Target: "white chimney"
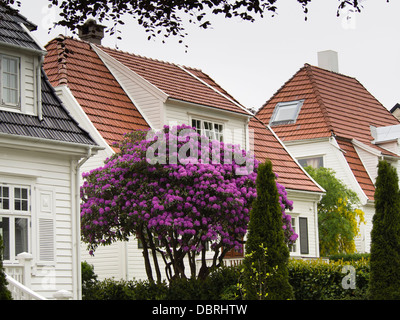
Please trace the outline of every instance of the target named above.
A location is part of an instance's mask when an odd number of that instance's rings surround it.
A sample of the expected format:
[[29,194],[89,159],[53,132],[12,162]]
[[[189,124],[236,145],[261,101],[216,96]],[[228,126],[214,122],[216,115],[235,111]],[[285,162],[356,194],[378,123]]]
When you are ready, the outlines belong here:
[[318,52],[318,66],[321,68],[338,73],[339,72],[338,61],[338,53],[335,51],[331,50],[328,50],[324,51]]

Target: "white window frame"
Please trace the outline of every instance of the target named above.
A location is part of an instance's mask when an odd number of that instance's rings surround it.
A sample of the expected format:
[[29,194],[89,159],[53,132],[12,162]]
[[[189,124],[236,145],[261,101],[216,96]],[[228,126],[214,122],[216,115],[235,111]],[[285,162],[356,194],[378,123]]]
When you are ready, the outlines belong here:
[[[293,231],[299,235],[297,231],[298,229],[298,224],[297,226],[298,221],[298,217],[291,216],[291,224]],[[297,241],[299,238],[299,236],[289,249],[290,253],[297,254],[299,254],[298,246]]]
[[[288,124],[294,124],[296,121],[302,106],[304,102],[304,98],[303,100],[298,100],[286,102],[280,102],[276,105],[270,120],[270,126],[274,126]],[[294,108],[294,112],[292,117],[285,117],[281,119],[279,118],[281,111],[285,108]]]
[[[190,120],[191,126],[195,127],[197,131],[199,134],[207,137],[211,140],[216,140],[222,142],[224,142],[224,135],[225,127],[223,123],[217,121],[205,119],[203,119],[196,117],[192,117]],[[193,125],[193,121],[197,121],[196,125]],[[219,127],[218,131],[216,130],[215,126]],[[210,131],[209,127],[211,125],[212,129]],[[200,129],[197,125],[200,124]]]
[[[20,57],[7,54],[0,53],[0,99],[1,107],[7,109],[16,110],[21,111],[21,59]],[[3,80],[5,69],[4,71],[3,63],[4,59],[8,59],[16,61],[17,70],[16,74],[17,78],[17,88],[11,88],[11,90],[16,90],[17,92],[16,101],[17,99],[16,103],[12,103],[8,101],[4,101],[5,94],[4,92],[5,88]]]
[[[16,257],[18,253],[16,251],[16,234],[15,230],[16,224],[17,219],[26,219],[27,223],[27,233],[26,235],[27,247],[25,251],[31,252],[32,248],[31,233],[31,225],[32,215],[31,204],[32,198],[31,193],[32,187],[29,185],[12,184],[4,183],[0,183],[0,187],[4,190],[4,188],[8,188],[8,196],[9,204],[7,209],[2,205],[0,208],[0,218],[9,218],[9,239],[5,241],[3,237],[3,245],[4,247],[8,241],[9,246],[8,250],[9,256],[9,260],[3,257],[5,263],[18,263]],[[27,190],[27,199],[15,197],[15,189],[22,189]],[[17,210],[15,201],[18,200],[27,200],[26,210]],[[4,197],[0,200],[4,201]]]

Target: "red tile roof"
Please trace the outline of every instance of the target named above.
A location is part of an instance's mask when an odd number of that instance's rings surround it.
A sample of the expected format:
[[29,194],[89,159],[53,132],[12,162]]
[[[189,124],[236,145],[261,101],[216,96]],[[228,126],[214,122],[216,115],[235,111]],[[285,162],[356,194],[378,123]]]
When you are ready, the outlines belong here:
[[[51,41],[46,47],[48,51],[44,65],[49,78],[54,86],[67,84],[75,97],[97,129],[109,144],[121,139],[123,133],[137,129],[148,128],[147,124],[114,77],[87,42],[64,37],[60,37]],[[212,79],[200,70],[176,65],[98,46],[102,50],[122,63],[174,99],[200,104],[237,113],[248,114],[237,102]],[[268,158],[272,161],[275,171],[279,176],[278,181],[288,189],[318,192],[323,192],[304,172],[288,153],[274,134],[257,119],[253,119],[250,123],[250,128],[254,130],[256,156],[261,162]]]
[[374,186],[357,154],[351,141],[354,139],[367,145],[385,154],[394,155],[372,143],[373,139],[371,135],[370,126],[380,127],[400,124],[399,120],[394,117],[380,102],[373,97],[357,79],[306,64],[293,77],[288,80],[258,112],[257,117],[265,123],[269,123],[274,110],[277,103],[305,99],[295,123],[291,124],[273,126],[272,128],[282,141],[302,140],[336,136],[339,144],[346,152],[345,156],[357,180],[369,199],[373,199]]
[[148,129],[148,125],[142,116],[116,80],[87,42],[66,38],[60,36],[47,44],[46,47],[48,53],[45,58],[44,67],[50,81],[54,87],[63,84],[67,84],[76,99],[93,124],[110,146],[116,141],[120,141],[124,133],[140,129]]
[[264,162],[267,158],[272,162],[274,171],[278,176],[278,182],[286,187],[286,189],[299,190],[313,192],[323,192],[315,183],[312,179],[308,177],[300,166],[290,155],[279,140],[269,128],[255,117],[249,122],[249,129],[254,132],[254,152],[255,156],[258,160]]
[[171,98],[175,99],[207,106],[237,113],[249,115],[249,112],[224,90],[209,76],[200,70],[153,59],[101,46],[96,46],[118,61],[164,92]]
[[330,137],[332,132],[337,136],[356,140],[369,144],[373,140],[370,130],[370,125],[378,127],[399,124],[398,120],[367,91],[357,79],[333,72],[317,67],[305,64],[294,76],[281,87],[278,91],[259,111],[257,115],[263,122],[268,124],[274,109],[277,103],[305,99],[297,120],[294,124],[274,126],[273,129],[283,141],[310,139],[322,137]]

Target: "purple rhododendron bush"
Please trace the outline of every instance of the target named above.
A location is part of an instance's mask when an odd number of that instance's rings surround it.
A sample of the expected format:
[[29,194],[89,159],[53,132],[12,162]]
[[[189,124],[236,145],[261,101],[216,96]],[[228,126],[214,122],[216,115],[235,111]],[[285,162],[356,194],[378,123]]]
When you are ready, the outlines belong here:
[[[219,267],[225,254],[231,249],[242,250],[243,242],[250,216],[251,205],[256,196],[256,175],[258,163],[251,155],[238,147],[211,140],[198,134],[194,128],[184,125],[172,127],[165,126],[163,132],[139,131],[130,133],[116,146],[119,151],[105,161],[104,166],[83,175],[81,214],[82,240],[88,244],[91,255],[99,245],[107,245],[119,240],[127,240],[133,235],[141,242],[147,275],[150,281],[154,281],[154,272],[158,282],[162,277],[158,257],[164,260],[165,274],[169,280],[188,276],[206,278],[212,268]],[[285,209],[291,209],[292,202],[288,200],[285,188],[277,183],[282,210],[283,226],[288,244],[293,243],[297,237],[292,228],[290,215],[286,215]],[[191,270],[185,274],[185,258]],[[196,268],[196,260],[201,260],[200,268]]]

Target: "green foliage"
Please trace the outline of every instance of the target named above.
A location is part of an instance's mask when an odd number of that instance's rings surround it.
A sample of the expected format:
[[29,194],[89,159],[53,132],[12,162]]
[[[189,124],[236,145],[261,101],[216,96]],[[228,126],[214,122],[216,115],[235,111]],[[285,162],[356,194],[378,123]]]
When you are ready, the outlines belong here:
[[148,281],[134,280],[129,281],[110,279],[106,279],[102,281],[97,281],[97,276],[93,277],[90,272],[85,271],[88,276],[82,276],[85,282],[93,280],[93,286],[83,285],[83,299],[86,300],[232,300],[238,298],[238,292],[236,288],[240,273],[239,267],[221,267],[210,274],[208,278],[204,280],[198,279],[177,279],[170,283],[162,282],[157,284]]
[[7,287],[8,282],[7,282],[3,266],[3,243],[1,235],[0,236],[0,300],[12,300],[12,297],[10,292]]
[[322,198],[318,205],[318,217],[320,248],[320,256],[326,256],[339,253],[355,253],[355,244],[354,240],[359,232],[359,224],[364,222],[364,212],[357,208],[361,204],[356,193],[345,186],[344,183],[335,177],[335,172],[331,169],[322,167],[317,169],[310,167],[306,167],[307,172],[326,190],[326,194]]
[[341,260],[346,262],[349,261],[357,261],[363,259],[369,260],[370,258],[370,254],[368,253],[353,253],[349,254],[341,253],[342,254],[337,254],[331,255],[328,257],[330,261],[336,261]]
[[[265,253],[261,256],[258,256],[256,260],[254,259],[255,251],[246,254],[244,259],[251,261],[251,263],[248,267],[241,268],[244,276],[244,285],[239,281],[237,287],[240,293],[244,300],[252,299],[256,298],[258,300],[264,300],[268,299],[268,281],[272,274],[266,271],[271,269],[267,263],[267,256],[268,258],[267,248],[262,244],[260,244],[260,248]],[[273,271],[272,276],[276,271],[276,267]],[[248,291],[250,287],[251,291],[249,293]]]
[[82,299],[85,300],[91,300],[94,295],[95,297],[96,293],[97,285],[98,281],[97,276],[94,271],[94,267],[85,261],[81,262],[82,284]]
[[378,167],[378,174],[376,182],[375,199],[375,214],[373,218],[373,226],[371,234],[371,273],[369,293],[369,298],[375,300],[396,299],[400,299],[400,196],[398,176],[395,168],[385,161],[380,161]]
[[[243,289],[246,294],[246,299],[252,300],[261,298],[274,300],[279,299],[291,299],[293,296],[293,291],[289,283],[288,278],[287,263],[289,255],[289,250],[285,243],[282,225],[282,212],[279,203],[279,196],[275,181],[276,177],[272,170],[272,164],[269,160],[264,163],[259,164],[256,182],[257,188],[257,197],[253,202],[253,206],[250,215],[248,238],[246,242],[246,250],[247,254],[243,262],[244,269],[243,278]],[[268,255],[265,254],[265,248],[268,248]],[[256,280],[258,285],[253,285]],[[268,281],[264,280],[268,275]]]
[[[362,258],[356,261],[347,262],[342,260],[326,262],[322,260],[290,260],[288,266],[290,278],[290,282],[294,290],[296,300],[365,300],[367,296],[368,283],[369,279],[369,259]],[[352,265],[355,269],[355,289],[349,288],[345,289],[342,284],[343,279],[349,275],[347,271],[343,270],[343,266]]]

